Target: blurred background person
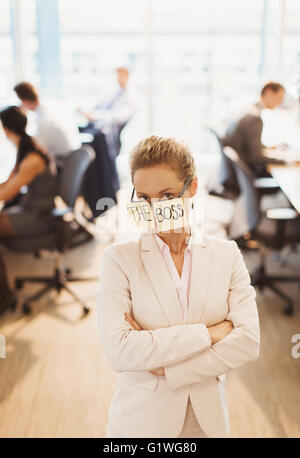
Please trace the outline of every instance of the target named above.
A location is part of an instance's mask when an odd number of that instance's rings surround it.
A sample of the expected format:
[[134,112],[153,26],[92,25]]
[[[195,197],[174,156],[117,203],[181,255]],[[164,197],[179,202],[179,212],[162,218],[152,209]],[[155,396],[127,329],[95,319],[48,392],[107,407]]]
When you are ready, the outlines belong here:
[[[50,154],[40,146],[37,141],[26,133],[27,118],[19,106],[11,106],[0,112],[0,118],[6,136],[17,149],[16,164],[6,181],[0,184],[0,201],[8,201],[14,198],[20,191],[23,186],[27,186],[28,192],[19,200],[19,204],[0,210],[0,239],[9,237],[33,235],[49,231],[54,220],[48,216],[54,207],[54,198],[56,194],[56,169],[54,161]],[[14,300],[8,285],[3,260],[0,264],[0,282],[1,296],[0,311],[2,312],[8,307],[14,305]]]
[[108,123],[114,123],[120,131],[124,125],[125,125],[137,110],[139,103],[139,96],[137,92],[130,83],[130,75],[129,70],[125,67],[119,67],[117,70],[117,75],[118,87],[116,91],[109,96],[100,101],[90,112],[79,108],[78,111],[89,121],[87,128],[91,130],[95,129],[99,129]]
[[243,116],[231,123],[227,129],[225,136],[221,140],[224,146],[229,146],[236,150],[241,159],[248,164],[257,176],[269,176],[267,171],[265,165],[271,163],[276,163],[283,164],[283,160],[278,159],[264,155],[263,151],[265,147],[261,140],[263,126],[263,122],[261,116],[261,110],[266,109],[274,110],[282,104],[285,94],[285,89],[280,83],[274,82],[268,82],[261,90],[259,101],[249,108],[248,112],[244,113]]
[[[118,67],[116,71],[118,88],[112,94],[105,97],[89,112],[78,108],[78,112],[88,120],[87,126],[79,127],[80,132],[92,134],[92,138],[90,144],[95,151],[96,155],[94,166],[95,175],[90,169],[87,174],[86,186],[89,203],[91,209],[94,217],[99,215],[99,211],[95,210],[99,195],[103,195],[117,201],[120,182],[116,160],[121,148],[121,132],[136,112],[139,106],[139,94],[133,87],[130,82],[130,75],[129,70],[125,67]],[[104,184],[104,190],[99,188],[100,183]]]
[[36,128],[35,136],[40,143],[55,157],[57,163],[60,164],[63,162],[63,158],[68,156],[71,152],[80,148],[81,146],[79,131],[70,113],[66,113],[58,103],[55,107],[49,105],[41,99],[35,86],[28,82],[21,82],[14,87],[15,92],[22,103],[22,107],[28,110],[33,111],[36,115]]

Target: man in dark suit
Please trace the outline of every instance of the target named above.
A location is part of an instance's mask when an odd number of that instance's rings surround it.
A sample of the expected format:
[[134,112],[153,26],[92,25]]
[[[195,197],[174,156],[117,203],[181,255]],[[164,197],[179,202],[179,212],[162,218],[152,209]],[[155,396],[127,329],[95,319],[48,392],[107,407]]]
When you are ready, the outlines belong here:
[[269,82],[263,86],[260,96],[260,100],[252,106],[250,110],[239,119],[230,124],[226,132],[225,136],[221,139],[223,146],[229,146],[236,150],[241,159],[248,164],[257,176],[269,176],[265,166],[269,163],[284,163],[284,161],[265,156],[263,153],[264,146],[261,141],[261,136],[263,127],[263,123],[261,117],[261,110],[265,108],[269,109],[273,109],[277,107],[282,103],[285,93],[285,89],[281,84],[274,82]]

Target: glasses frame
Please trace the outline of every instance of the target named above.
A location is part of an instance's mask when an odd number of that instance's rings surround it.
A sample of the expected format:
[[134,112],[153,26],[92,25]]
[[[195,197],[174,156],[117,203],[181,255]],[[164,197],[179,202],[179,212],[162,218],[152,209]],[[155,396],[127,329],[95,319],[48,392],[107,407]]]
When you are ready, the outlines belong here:
[[[182,197],[182,196],[190,183],[192,179],[192,177],[190,177],[185,183],[182,189],[177,197],[173,197],[165,199],[158,200],[161,202],[164,201],[168,201],[174,199],[174,198],[178,198]],[[135,187],[133,187],[132,193],[131,195],[130,202],[146,202],[152,205],[152,202],[148,202],[147,200],[133,200],[134,193],[135,191]]]

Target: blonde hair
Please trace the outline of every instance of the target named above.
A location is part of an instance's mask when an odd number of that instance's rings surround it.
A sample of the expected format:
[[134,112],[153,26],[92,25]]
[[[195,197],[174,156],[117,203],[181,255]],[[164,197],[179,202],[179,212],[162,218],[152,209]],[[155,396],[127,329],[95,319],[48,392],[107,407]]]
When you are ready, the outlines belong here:
[[140,141],[133,149],[129,157],[131,176],[132,182],[136,169],[151,167],[160,164],[166,164],[172,168],[177,173],[180,180],[184,182],[195,177],[195,164],[194,159],[188,147],[184,143],[172,138],[160,137],[153,135]]

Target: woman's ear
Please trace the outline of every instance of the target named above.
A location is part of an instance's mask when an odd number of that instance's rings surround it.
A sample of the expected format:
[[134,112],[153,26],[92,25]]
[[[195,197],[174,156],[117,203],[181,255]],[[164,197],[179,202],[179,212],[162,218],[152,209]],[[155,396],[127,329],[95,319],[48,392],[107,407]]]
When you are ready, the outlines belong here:
[[190,197],[192,197],[196,195],[198,188],[198,181],[197,177],[194,177],[191,182],[190,187]]

